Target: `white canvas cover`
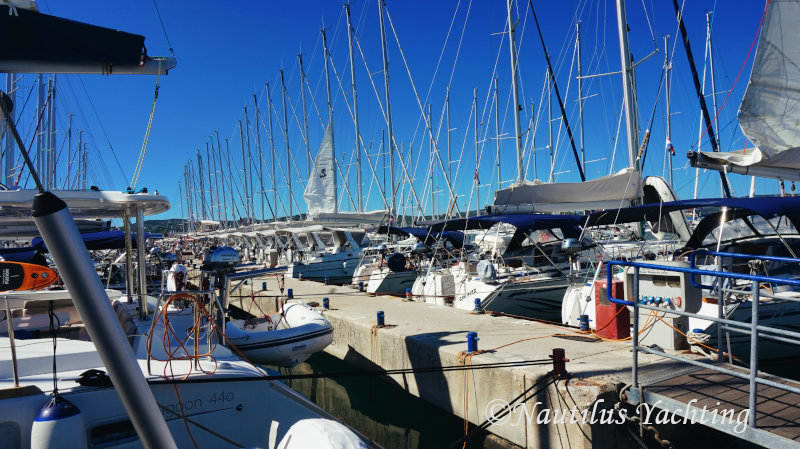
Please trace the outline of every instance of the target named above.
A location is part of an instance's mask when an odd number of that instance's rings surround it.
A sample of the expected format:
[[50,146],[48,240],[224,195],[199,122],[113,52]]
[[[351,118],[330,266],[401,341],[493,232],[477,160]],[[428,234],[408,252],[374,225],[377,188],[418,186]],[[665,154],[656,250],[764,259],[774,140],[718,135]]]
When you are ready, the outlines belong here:
[[324,137],[314,161],[314,165],[309,178],[304,194],[304,198],[306,202],[309,216],[315,217],[322,213],[337,213],[337,207],[336,201],[337,193],[337,179],[334,162],[335,153],[332,128],[329,124],[326,129]]
[[750,167],[746,174],[782,178],[787,178],[785,169],[800,170],[800,35],[797,28],[800,23],[800,4],[795,0],[771,0],[766,10],[749,84],[739,110],[739,123],[743,133],[757,148],[730,152],[712,153],[703,153],[702,157],[728,166],[731,172],[746,173],[731,166]]
[[547,183],[527,182],[504,189],[498,190],[495,194],[495,199],[493,208],[497,213],[508,212],[555,212],[596,209],[625,206],[642,196],[642,179],[639,171],[628,168],[612,175],[602,177],[584,182],[566,183]]

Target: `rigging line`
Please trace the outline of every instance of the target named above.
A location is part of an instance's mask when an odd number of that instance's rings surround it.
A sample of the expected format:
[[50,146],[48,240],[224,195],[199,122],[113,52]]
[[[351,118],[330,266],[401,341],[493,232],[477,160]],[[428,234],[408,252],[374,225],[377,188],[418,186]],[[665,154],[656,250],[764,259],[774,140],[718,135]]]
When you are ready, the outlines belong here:
[[157,0],[152,0],[153,5],[158,19],[163,33],[166,41],[169,47],[169,51],[172,56],[175,56],[174,49],[172,44],[170,40],[164,23],[158,7],[156,1]]
[[132,177],[131,186],[130,184],[131,189],[135,189],[137,183],[140,175],[146,153],[149,143],[152,126],[160,85],[161,62],[159,62],[159,68],[157,73],[153,100],[144,138],[142,143],[136,168]]
[[645,2],[645,0],[641,0],[644,14],[651,36],[652,42],[655,48],[657,47],[655,38],[652,25],[650,19],[648,11]]
[[[652,128],[653,124],[656,110],[659,103],[658,99],[659,100],[664,82],[666,75],[666,68],[662,68],[662,71],[658,86],[658,87],[651,114],[647,127],[648,133]],[[647,154],[647,150],[651,139],[645,138],[644,145],[641,156],[641,161],[639,166],[643,168],[646,158]]]

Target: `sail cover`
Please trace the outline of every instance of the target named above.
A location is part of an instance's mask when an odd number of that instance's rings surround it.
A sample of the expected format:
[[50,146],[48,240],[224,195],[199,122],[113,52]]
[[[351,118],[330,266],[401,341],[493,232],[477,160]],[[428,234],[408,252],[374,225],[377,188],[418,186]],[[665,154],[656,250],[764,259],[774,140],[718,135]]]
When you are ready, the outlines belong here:
[[337,179],[334,162],[335,153],[332,128],[330,123],[326,129],[324,137],[314,161],[314,165],[304,192],[304,198],[306,202],[309,216],[316,217],[323,213],[337,213],[337,207],[336,201],[337,193]]
[[[793,170],[800,170],[800,35],[796,29],[800,19],[800,4],[795,0],[771,0],[768,4],[759,40],[749,84],[739,110],[739,124],[745,135],[757,148],[724,153],[697,153],[690,156],[694,165],[720,169],[723,165],[731,172],[786,179],[798,176]],[[747,167],[746,171],[739,167]]]
[[626,206],[642,196],[642,179],[639,171],[628,168],[612,175],[602,177],[584,182],[566,183],[533,183],[527,182],[504,189],[498,190],[495,194],[494,204],[491,208],[491,213],[548,212],[558,212],[597,209]]

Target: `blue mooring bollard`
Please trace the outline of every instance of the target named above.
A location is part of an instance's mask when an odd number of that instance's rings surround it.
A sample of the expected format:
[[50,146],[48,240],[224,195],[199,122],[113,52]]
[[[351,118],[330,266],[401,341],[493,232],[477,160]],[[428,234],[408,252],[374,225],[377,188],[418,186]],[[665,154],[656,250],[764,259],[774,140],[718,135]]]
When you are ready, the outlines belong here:
[[589,320],[590,322],[588,315],[583,314],[579,316],[579,320],[580,330],[583,331],[589,331]]
[[249,280],[247,279],[244,280],[244,285],[249,285]]
[[377,326],[384,326],[385,324],[385,320],[384,311],[378,311],[377,314]]
[[359,280],[358,287],[359,292],[364,292],[364,282]]
[[265,281],[263,282],[262,283],[262,291],[266,291],[267,289],[267,282]]
[[467,332],[467,353],[473,353],[478,351],[478,340],[479,340],[477,332]]
[[288,299],[293,299],[293,289],[291,288],[290,287],[287,291],[287,295]]
[[476,313],[480,313],[482,312],[481,307],[481,302],[480,298],[475,298],[474,301],[474,307],[473,312]]
[[411,288],[406,288],[405,291],[405,296],[406,300],[411,301],[412,299],[412,297]]
[[329,310],[329,298],[327,297],[323,297],[322,301],[323,309],[328,310]]

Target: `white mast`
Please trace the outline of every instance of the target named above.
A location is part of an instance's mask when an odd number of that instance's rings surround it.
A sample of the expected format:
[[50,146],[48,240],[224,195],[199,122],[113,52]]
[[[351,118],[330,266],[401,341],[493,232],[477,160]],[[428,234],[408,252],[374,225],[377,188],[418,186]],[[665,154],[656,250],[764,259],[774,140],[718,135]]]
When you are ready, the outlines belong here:
[[350,4],[346,1],[345,5],[348,33],[348,44],[353,103],[353,116],[355,131],[355,147],[357,183],[358,212],[363,212],[362,168],[361,164],[360,135],[358,109],[357,94],[354,63],[353,42],[353,29],[351,22]]
[[388,132],[388,140],[390,160],[391,207],[391,212],[392,218],[396,212],[396,197],[395,174],[394,165],[395,149],[390,100],[388,62],[388,53],[387,49],[384,16],[384,0],[378,0],[382,51],[386,108],[386,117]]
[[268,81],[265,85],[266,95],[267,93],[268,109],[267,113],[268,119],[268,126],[271,157],[271,168],[272,172],[271,176],[272,180],[273,211],[273,220],[277,220],[277,199],[276,176],[276,156],[273,135],[272,112],[272,104],[269,84]]
[[618,29],[619,37],[622,74],[623,95],[629,159],[629,166],[639,171],[637,157],[639,141],[638,132],[638,122],[637,111],[635,101],[635,92],[633,91],[634,79],[634,70],[632,66],[628,39],[627,24],[624,0],[617,0],[616,4],[617,8]]
[[581,46],[580,39],[580,22],[576,22],[576,44],[575,42],[577,57],[577,81],[578,103],[580,134],[580,141],[581,163],[584,173],[586,173],[586,162],[584,140],[584,121],[583,106],[582,71]]
[[303,64],[302,53],[298,54],[298,55],[301,95],[303,118],[303,133],[305,144],[307,168],[308,176],[310,176],[312,168],[312,161],[309,140],[309,131],[307,113],[306,100],[305,85],[306,87],[304,68]]
[[292,185],[290,144],[288,130],[288,121],[286,103],[286,91],[283,68],[280,72],[283,109],[284,133],[286,148],[286,152],[287,164],[286,168],[287,182],[289,197],[289,204],[288,208],[289,212],[287,219],[291,220],[293,216],[293,198]]
[[514,33],[515,25],[512,16],[512,6],[513,0],[507,0],[507,18],[509,35],[510,60],[511,64],[513,100],[515,131],[515,138],[517,162],[517,176],[516,183],[521,184],[524,180],[524,173],[521,134],[521,128],[519,111],[520,111],[519,95],[517,81],[517,59]]
[[665,79],[665,99],[666,103],[665,107],[666,117],[666,140],[665,144],[666,148],[666,152],[665,157],[668,157],[669,171],[669,180],[670,186],[674,188],[673,179],[673,165],[672,154],[673,152],[671,138],[671,105],[670,101],[671,91],[671,85],[670,74],[672,67],[671,61],[669,59],[669,49],[668,45],[669,39],[669,35],[664,35],[664,41],[665,57],[664,61]]

